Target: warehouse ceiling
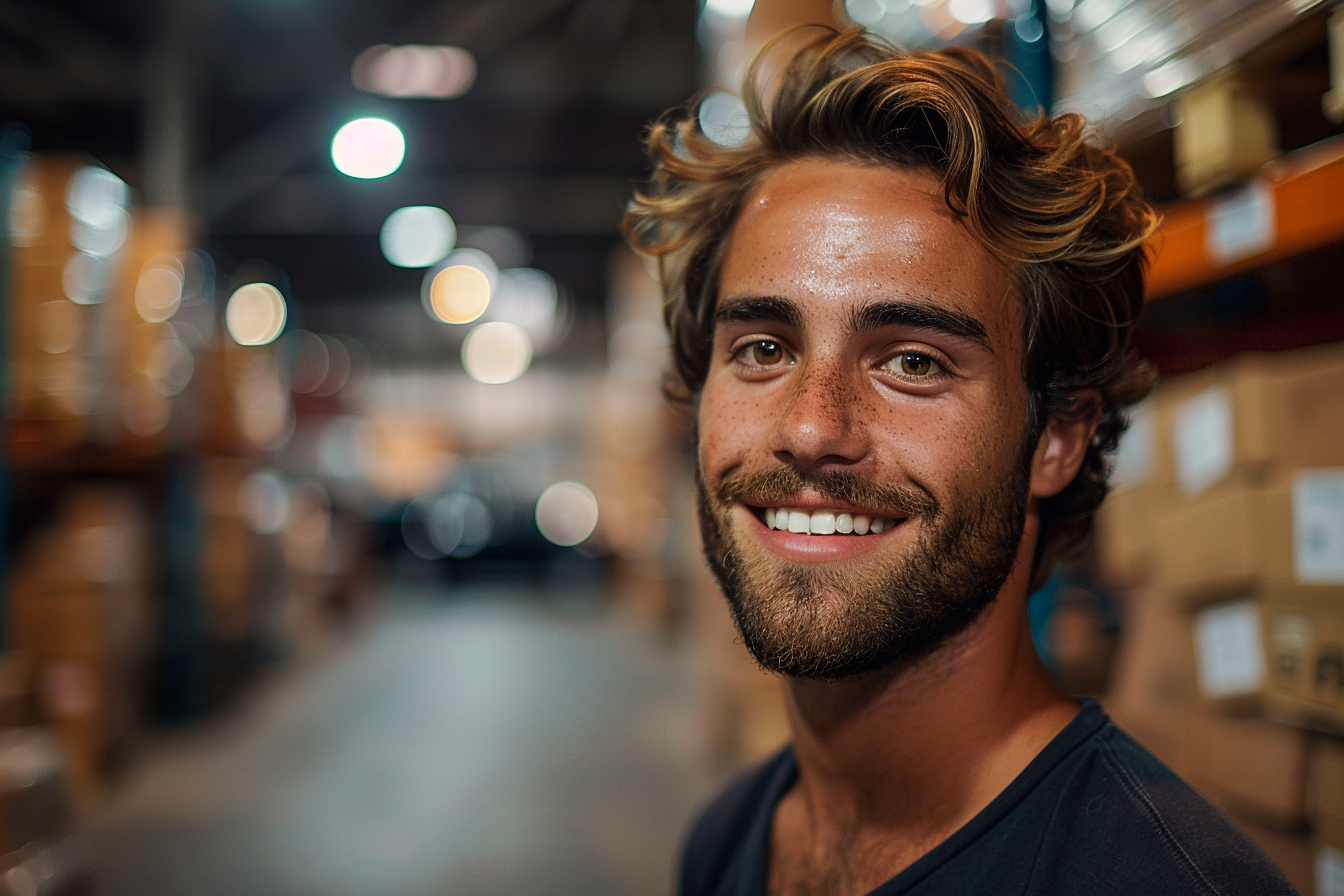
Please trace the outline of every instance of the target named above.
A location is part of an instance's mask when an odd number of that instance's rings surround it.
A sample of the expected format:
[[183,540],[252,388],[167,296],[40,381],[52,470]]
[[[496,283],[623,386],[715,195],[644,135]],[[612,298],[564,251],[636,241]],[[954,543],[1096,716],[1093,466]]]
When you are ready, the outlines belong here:
[[[579,306],[597,307],[604,298],[604,268],[625,199],[648,168],[637,141],[644,125],[664,109],[685,100],[696,86],[695,0],[231,0],[110,3],[87,0],[0,0],[0,123],[19,122],[29,130],[34,151],[79,151],[95,157],[125,178],[148,204],[187,203],[199,225],[199,238],[225,274],[254,257],[285,270],[299,312],[418,296],[421,272],[388,265],[378,248],[378,228],[388,212],[407,204],[437,204],[453,214],[465,242],[490,238],[478,228],[504,226],[522,233],[533,264],[551,272]],[[460,45],[477,59],[477,80],[465,95],[452,99],[395,99],[362,92],[352,85],[352,65],[361,52],[376,44]],[[328,150],[339,125],[363,114],[393,119],[407,135],[406,163],[391,177],[360,182],[335,171]]]

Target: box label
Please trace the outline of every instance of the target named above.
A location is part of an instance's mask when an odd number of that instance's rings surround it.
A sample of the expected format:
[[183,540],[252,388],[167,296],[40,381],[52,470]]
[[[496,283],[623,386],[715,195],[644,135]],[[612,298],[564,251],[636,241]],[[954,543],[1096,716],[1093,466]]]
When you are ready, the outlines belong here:
[[1130,410],[1130,426],[1122,436],[1113,459],[1110,476],[1110,483],[1114,489],[1130,488],[1146,482],[1151,475],[1153,463],[1153,423],[1150,405],[1146,402]]
[[1344,896],[1344,852],[1329,845],[1323,845],[1317,853],[1315,864],[1316,896]]
[[1311,584],[1344,584],[1344,470],[1304,471],[1295,476],[1292,491],[1295,575],[1299,582]]
[[1178,483],[1187,494],[1198,494],[1221,479],[1230,471],[1233,461],[1233,409],[1231,396],[1225,388],[1215,387],[1204,391],[1181,404],[1176,413],[1173,425],[1173,443]]
[[1274,194],[1268,185],[1255,180],[1243,188],[1211,201],[1207,209],[1207,249],[1211,260],[1218,264],[1228,264],[1263,252],[1273,247],[1276,238]]
[[1254,692],[1260,689],[1264,681],[1264,664],[1259,609],[1255,601],[1247,599],[1220,604],[1201,611],[1196,618],[1196,636],[1201,689],[1207,696],[1216,698]]

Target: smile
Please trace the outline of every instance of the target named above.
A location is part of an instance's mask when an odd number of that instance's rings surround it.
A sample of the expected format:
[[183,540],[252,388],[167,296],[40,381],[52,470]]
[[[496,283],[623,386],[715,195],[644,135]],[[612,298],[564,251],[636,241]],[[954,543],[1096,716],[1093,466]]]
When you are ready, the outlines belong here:
[[812,510],[782,507],[778,508],[764,507],[761,517],[767,528],[799,534],[822,535],[851,535],[861,536],[879,534],[900,524],[904,519],[890,519],[842,511],[822,509]]

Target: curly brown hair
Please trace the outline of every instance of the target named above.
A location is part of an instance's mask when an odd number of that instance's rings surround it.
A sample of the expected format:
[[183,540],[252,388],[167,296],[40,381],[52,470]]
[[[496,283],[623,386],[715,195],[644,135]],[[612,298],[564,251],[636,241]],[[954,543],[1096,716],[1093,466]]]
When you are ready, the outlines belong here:
[[1044,583],[1056,561],[1076,552],[1090,533],[1093,515],[1108,491],[1106,458],[1129,422],[1120,409],[1143,398],[1152,387],[1152,370],[1130,351],[1131,334],[1142,308],[1147,258],[1143,246],[1159,223],[1126,162],[1087,141],[1084,118],[1071,114],[1025,121],[1010,101],[1002,79],[985,56],[967,48],[906,52],[876,42],[859,27],[842,31],[791,32],[805,39],[781,71],[767,101],[760,86],[761,63],[784,35],[758,52],[744,79],[742,94],[751,132],[738,146],[718,146],[699,130],[694,104],[670,112],[650,128],[645,142],[655,168],[648,188],[636,194],[625,216],[624,231],[634,250],[658,260],[674,360],[667,391],[672,399],[694,403],[708,373],[721,252],[743,201],[769,172],[791,161],[817,157],[927,169],[941,178],[946,203],[985,247],[1009,264],[1026,311],[1024,374],[1030,397],[1027,445],[1033,446],[1051,417],[1096,420],[1096,430],[1077,477],[1061,493],[1043,502],[1032,587]]

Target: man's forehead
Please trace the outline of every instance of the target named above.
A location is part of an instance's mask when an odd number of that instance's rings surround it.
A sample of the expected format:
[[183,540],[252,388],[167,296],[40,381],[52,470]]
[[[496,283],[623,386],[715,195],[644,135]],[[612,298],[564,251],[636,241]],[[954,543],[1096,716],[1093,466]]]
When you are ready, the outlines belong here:
[[984,321],[988,330],[1016,326],[1016,302],[1009,301],[1013,281],[1006,267],[974,238],[947,206],[937,176],[922,170],[813,160],[791,163],[772,173],[748,199],[726,246],[718,297],[720,306],[737,297],[771,295],[791,300],[805,316],[838,315],[850,321],[861,306],[892,302],[935,307]]

